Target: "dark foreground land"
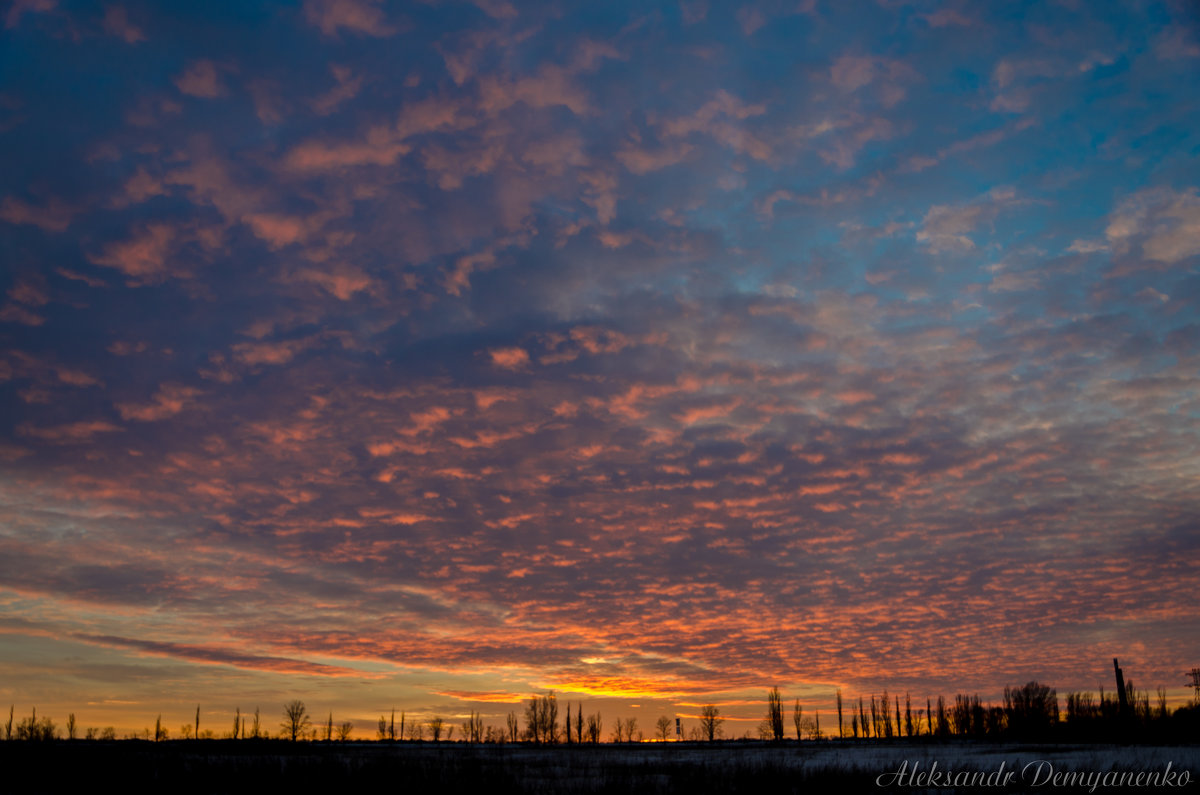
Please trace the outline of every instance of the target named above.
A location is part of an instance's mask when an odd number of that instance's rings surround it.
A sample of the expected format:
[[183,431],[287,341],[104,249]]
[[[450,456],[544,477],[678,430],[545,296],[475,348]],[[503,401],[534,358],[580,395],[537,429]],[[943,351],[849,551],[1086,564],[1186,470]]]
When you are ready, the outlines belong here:
[[[1200,746],[1027,745],[961,742],[812,743],[775,745],[763,743],[667,744],[577,746],[471,745],[452,743],[290,743],[277,741],[117,742],[0,743],[0,792],[87,792],[114,787],[121,793],[348,792],[472,792],[484,795],[571,793],[703,793],[928,792],[1200,792]],[[1130,777],[1142,773],[1141,787]],[[1123,785],[1113,776],[1128,774]]]

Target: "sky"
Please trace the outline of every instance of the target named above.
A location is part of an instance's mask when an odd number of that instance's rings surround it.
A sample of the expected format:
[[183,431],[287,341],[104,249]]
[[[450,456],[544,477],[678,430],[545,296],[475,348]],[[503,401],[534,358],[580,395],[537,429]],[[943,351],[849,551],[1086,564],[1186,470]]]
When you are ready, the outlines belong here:
[[212,727],[259,706],[270,725],[293,697],[367,735],[385,709],[452,720],[478,710],[495,726],[533,692],[638,720],[647,734],[660,713],[692,719],[704,703],[720,704],[730,735],[755,728],[771,685],[828,715],[836,692],[1001,697],[1004,687],[1039,679],[1060,691],[1112,687],[1113,656],[1136,687],[1188,698],[1186,671],[1200,663],[1200,150],[1200,10],[1191,2],[785,2],[555,3],[339,0],[183,3],[9,0],[0,13],[0,702],[92,727],[190,723],[197,702]]

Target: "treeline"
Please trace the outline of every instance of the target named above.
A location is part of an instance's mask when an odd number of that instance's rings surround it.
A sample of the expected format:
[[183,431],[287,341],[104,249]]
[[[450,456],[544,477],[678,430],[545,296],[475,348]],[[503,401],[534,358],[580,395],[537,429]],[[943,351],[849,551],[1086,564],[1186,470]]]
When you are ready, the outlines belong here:
[[[819,711],[810,719],[805,718],[798,698],[795,702],[792,715],[796,739],[886,740],[896,738],[988,738],[1013,742],[1146,741],[1194,740],[1200,738],[1200,700],[1171,711],[1163,688],[1158,687],[1153,705],[1149,694],[1127,683],[1122,693],[1106,692],[1101,686],[1098,696],[1090,692],[1069,692],[1065,699],[1065,711],[1061,711],[1056,690],[1033,680],[1020,687],[1005,687],[1002,705],[984,702],[977,694],[957,694],[951,702],[940,696],[915,706],[909,694],[889,696],[887,691],[846,702],[840,689],[836,694],[836,730],[822,735]],[[767,712],[758,728],[758,739],[780,741],[785,739],[782,697],[775,687],[767,695]]]
[[[1023,686],[1005,688],[1002,705],[983,702],[978,695],[957,694],[951,702],[942,697],[914,704],[909,694],[873,694],[844,701],[841,689],[836,692],[835,712],[827,718],[827,730],[822,730],[819,709],[808,715],[797,698],[786,716],[784,699],[776,686],[766,693],[767,710],[755,733],[748,731],[740,738],[770,741],[873,741],[903,738],[942,740],[954,738],[985,738],[1014,742],[1138,741],[1192,741],[1200,738],[1200,701],[1169,710],[1164,688],[1158,688],[1154,698],[1127,682],[1121,692],[1068,692],[1062,712],[1055,689],[1032,680]],[[682,740],[711,742],[723,739],[726,719],[715,704],[701,707],[698,722],[684,730],[678,718],[660,715],[649,737],[634,717],[616,717],[608,728],[599,710],[586,715],[582,703],[566,702],[561,723],[559,700],[554,692],[532,696],[525,704],[522,716],[509,711],[503,726],[485,725],[482,716],[474,711],[459,725],[438,716],[421,720],[410,719],[404,711],[378,717],[375,740],[383,742],[419,741],[485,743],[587,744]],[[202,726],[199,704],[193,719],[172,733],[158,716],[154,728],[125,735],[125,740],[218,739],[347,742],[355,729],[352,721],[335,721],[332,712],[323,720],[313,718],[303,701],[294,700],[284,705],[283,716],[274,734],[265,727],[258,707],[251,716],[237,708],[226,732]],[[16,721],[14,704],[4,728],[4,740],[117,740],[114,727],[78,729],[74,713],[70,714],[62,731],[48,716],[39,717],[35,708],[29,716]]]

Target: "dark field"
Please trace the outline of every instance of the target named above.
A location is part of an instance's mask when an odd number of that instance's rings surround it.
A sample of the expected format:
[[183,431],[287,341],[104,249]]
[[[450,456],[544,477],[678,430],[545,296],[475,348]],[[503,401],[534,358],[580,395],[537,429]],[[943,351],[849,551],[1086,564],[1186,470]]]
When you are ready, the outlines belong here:
[[[471,745],[455,743],[343,744],[234,741],[115,742],[0,743],[1,791],[86,793],[111,784],[123,793],[354,792],[599,793],[648,793],[977,792],[1120,792],[1197,791],[1196,775],[1200,770],[1200,747],[1188,746],[1013,745],[986,743],[772,744],[751,743],[611,745],[587,746]],[[1080,781],[1038,782],[1052,771],[1101,775],[1110,771],[1157,774],[1160,785],[1136,787]],[[933,783],[895,777],[906,763],[910,772],[938,771],[943,777]],[[969,771],[991,775],[989,787],[960,777]],[[1005,787],[996,785],[1005,773],[1013,774]]]

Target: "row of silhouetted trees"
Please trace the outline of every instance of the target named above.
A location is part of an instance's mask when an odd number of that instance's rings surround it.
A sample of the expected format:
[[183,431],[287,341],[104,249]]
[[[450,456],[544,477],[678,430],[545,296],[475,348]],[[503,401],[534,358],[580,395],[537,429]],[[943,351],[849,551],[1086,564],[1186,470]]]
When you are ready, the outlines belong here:
[[[871,740],[899,738],[990,738],[1013,741],[1144,739],[1157,740],[1200,738],[1200,702],[1169,710],[1164,688],[1158,688],[1153,702],[1149,694],[1124,681],[1125,692],[1068,692],[1063,712],[1054,688],[1032,681],[1022,686],[1005,688],[1002,704],[985,703],[977,695],[957,694],[951,702],[940,696],[915,705],[909,695],[883,693],[844,701],[841,689],[836,692],[836,725],[830,717],[823,733],[818,709],[808,716],[796,698],[787,724],[784,699],[777,687],[767,692],[767,713],[758,727],[757,739],[783,741],[794,735],[795,740]],[[531,742],[536,744],[622,742],[638,742],[647,739],[635,718],[616,718],[606,739],[601,712],[585,714],[582,703],[567,702],[561,722],[558,698],[553,692],[529,698],[522,717],[509,711],[504,726],[485,725],[481,716],[474,711],[458,726],[438,716],[424,720],[409,720],[404,712],[378,718],[377,741],[460,741],[474,743]],[[349,741],[354,729],[353,722],[314,719],[301,699],[286,703],[277,733],[266,731],[257,707],[252,716],[236,710],[231,729],[221,738]],[[113,727],[78,729],[74,713],[70,714],[62,732],[50,718],[35,711],[17,721],[12,706],[3,734],[5,740],[41,741],[59,739],[116,740]],[[677,737],[677,723],[664,714],[657,721],[652,739],[714,741],[722,738],[725,719],[716,705],[705,705],[685,737]],[[201,726],[199,705],[194,720],[181,726],[175,738],[216,739],[217,733]],[[154,727],[126,737],[164,741],[172,736],[159,717]]]

